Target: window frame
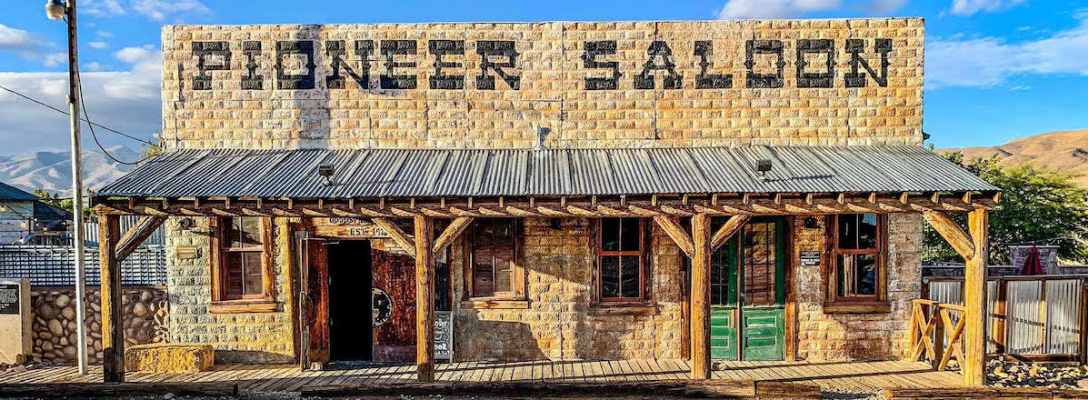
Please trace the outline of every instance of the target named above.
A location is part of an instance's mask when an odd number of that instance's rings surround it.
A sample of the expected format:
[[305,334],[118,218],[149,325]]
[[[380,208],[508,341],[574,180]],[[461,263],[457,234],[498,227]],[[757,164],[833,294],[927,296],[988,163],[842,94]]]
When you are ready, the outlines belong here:
[[[210,235],[211,290],[212,298],[209,307],[209,312],[220,313],[245,312],[269,312],[275,310],[273,286],[274,282],[272,254],[272,247],[273,243],[271,218],[265,217],[214,217],[209,220]],[[229,298],[227,294],[227,281],[225,264],[229,253],[260,253],[262,277],[262,292],[258,295],[244,295],[240,298]],[[230,239],[224,237],[233,218],[259,218],[261,245],[241,248],[229,248]]]
[[[517,301],[526,299],[525,278],[522,253],[523,245],[523,225],[520,219],[514,218],[479,218],[473,221],[465,241],[464,272],[464,284],[465,290],[463,299],[473,303],[485,303],[493,301]],[[476,273],[475,254],[476,246],[475,239],[480,220],[491,221],[503,221],[512,224],[513,250],[513,257],[511,271],[511,291],[505,292],[494,291],[491,296],[476,296],[475,287]]]
[[[827,278],[827,289],[825,307],[825,311],[836,312],[884,312],[889,310],[887,295],[888,275],[887,271],[888,225],[888,215],[884,213],[853,213],[849,214],[836,214],[831,217],[832,221],[828,226],[828,267],[825,274]],[[876,256],[875,295],[838,296],[838,292],[840,283],[838,259],[840,255],[849,255],[852,254],[870,254]],[[875,249],[842,249],[839,244],[839,231],[840,217],[850,215],[865,215],[867,214],[875,215],[877,220],[877,232],[876,245]]]
[[[595,230],[593,247],[595,268],[594,281],[594,295],[596,303],[603,305],[632,305],[647,304],[652,301],[650,285],[650,261],[649,256],[653,245],[648,242],[652,235],[648,234],[649,226],[647,218],[627,217],[615,217],[611,218],[595,218]],[[603,270],[602,261],[604,256],[637,256],[639,263],[639,297],[605,297],[603,291]],[[603,251],[603,223],[604,219],[631,219],[639,221],[639,251],[634,251]]]

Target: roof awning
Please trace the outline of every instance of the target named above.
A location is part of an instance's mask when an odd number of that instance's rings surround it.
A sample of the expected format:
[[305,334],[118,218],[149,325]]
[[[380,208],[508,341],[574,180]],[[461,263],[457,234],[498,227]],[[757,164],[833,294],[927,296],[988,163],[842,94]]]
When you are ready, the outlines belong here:
[[[703,193],[771,194],[784,193],[967,192],[993,193],[1001,190],[927,149],[911,146],[820,147],[796,146],[754,146],[710,148],[568,149],[458,149],[454,150],[386,149],[339,150],[313,149],[289,150],[179,150],[160,155],[98,191],[96,197],[186,198],[193,197],[332,199],[392,197],[598,196]],[[331,185],[324,185],[317,166],[328,164],[334,167]],[[763,178],[756,170],[756,161],[771,160],[772,169]]]

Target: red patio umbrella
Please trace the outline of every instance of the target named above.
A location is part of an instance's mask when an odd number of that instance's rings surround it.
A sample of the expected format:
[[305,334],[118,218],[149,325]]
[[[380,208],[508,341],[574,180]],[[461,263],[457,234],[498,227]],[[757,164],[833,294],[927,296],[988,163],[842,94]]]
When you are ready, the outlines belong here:
[[1021,271],[1021,275],[1043,275],[1044,273],[1040,258],[1040,253],[1037,247],[1032,247],[1029,251]]

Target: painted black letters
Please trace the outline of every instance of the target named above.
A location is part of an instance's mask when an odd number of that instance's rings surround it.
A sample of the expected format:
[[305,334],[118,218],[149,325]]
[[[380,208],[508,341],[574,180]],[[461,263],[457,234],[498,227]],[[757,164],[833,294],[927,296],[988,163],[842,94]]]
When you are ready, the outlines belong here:
[[[488,70],[494,70],[496,75],[502,78],[512,90],[520,90],[520,75],[514,75],[503,68],[517,69],[516,60],[518,55],[514,41],[478,41],[476,45],[477,53],[480,57],[480,73],[476,78],[476,88],[480,90],[495,90],[495,77],[488,73]],[[490,56],[506,57],[507,61],[498,63],[491,61]]]
[[[198,58],[197,66],[198,72],[193,78],[192,86],[194,90],[212,90],[212,76],[208,71],[230,70],[230,65],[231,55],[229,42],[223,41],[218,41],[216,42],[192,42],[192,54]],[[214,56],[223,60],[219,63],[209,63],[209,56]]]
[[386,70],[380,75],[380,89],[417,89],[417,79],[416,75],[398,75],[394,74],[395,68],[416,68],[417,62],[403,62],[393,61],[396,54],[407,55],[417,55],[417,44],[415,40],[383,40],[381,43],[381,53],[385,59],[384,65]]
[[325,50],[327,58],[331,59],[331,75],[326,77],[326,85],[328,89],[346,89],[345,80],[341,72],[341,68],[363,89],[369,89],[369,76],[370,65],[368,61],[374,46],[372,40],[356,40],[354,44],[355,56],[359,69],[357,72],[351,64],[343,59],[347,54],[345,42],[337,40],[326,42]]
[[243,44],[243,52],[246,57],[246,62],[245,67],[247,71],[247,75],[243,76],[241,82],[241,88],[244,90],[263,90],[263,75],[257,75],[257,69],[259,66],[257,59],[262,53],[262,46],[260,41],[245,41]]
[[641,73],[634,77],[634,89],[654,89],[655,84],[653,72],[663,70],[668,72],[662,79],[662,89],[680,89],[682,86],[682,75],[678,73],[672,60],[672,53],[671,49],[665,41],[653,41],[647,51],[648,59],[644,64]]
[[464,55],[464,40],[430,40],[428,44],[430,53],[435,57],[434,64],[434,75],[429,78],[430,89],[452,89],[459,90],[464,88],[464,83],[465,79],[464,75],[449,75],[442,69],[447,68],[462,68],[463,64],[459,62],[454,62],[444,61],[443,57],[449,55]]
[[694,48],[694,55],[699,57],[700,72],[696,79],[696,89],[726,89],[732,87],[733,79],[733,74],[708,74],[708,69],[713,65],[710,60],[713,54],[713,41],[696,41]]
[[[277,72],[277,89],[300,90],[315,89],[316,67],[314,59],[314,54],[313,41],[278,41],[275,68]],[[283,65],[284,58],[293,54],[297,54],[305,56],[306,60],[304,66],[306,73],[300,75],[288,74]]]
[[619,70],[619,63],[615,61],[602,62],[597,59],[598,56],[615,54],[617,49],[617,42],[613,40],[611,41],[585,41],[582,58],[584,67],[591,69],[612,69],[612,77],[598,78],[585,77],[585,84],[586,90],[613,90],[617,89],[619,80],[622,74]]
[[[832,88],[834,73],[834,44],[833,40],[827,39],[802,39],[797,42],[796,62],[797,74],[797,86],[800,88]],[[810,64],[806,57],[812,54],[819,54],[821,53],[825,54],[826,60],[825,65],[826,69],[819,72],[806,72],[806,67]]]
[[[746,44],[746,60],[745,65],[747,69],[747,88],[779,88],[783,87],[784,77],[784,68],[786,64],[784,60],[783,42],[779,40],[748,40]],[[754,72],[754,68],[756,63],[755,57],[761,54],[771,54],[775,56],[777,60],[772,64],[777,68],[777,72],[772,74]]]
[[848,39],[846,42],[846,51],[849,53],[851,58],[848,63],[851,68],[850,72],[846,73],[845,78],[846,87],[851,88],[866,87],[866,74],[859,71],[859,65],[865,68],[869,75],[880,87],[888,87],[888,68],[890,65],[888,58],[888,54],[893,48],[891,39],[875,39],[875,51],[880,54],[880,74],[877,74],[868,61],[861,57],[860,53],[864,51],[865,44],[865,40],[861,39]]

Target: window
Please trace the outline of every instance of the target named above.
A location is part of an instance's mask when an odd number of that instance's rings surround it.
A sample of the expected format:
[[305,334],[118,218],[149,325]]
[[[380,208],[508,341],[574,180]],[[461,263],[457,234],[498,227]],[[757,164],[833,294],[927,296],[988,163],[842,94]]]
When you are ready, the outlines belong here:
[[270,219],[257,217],[234,217],[212,219],[212,227],[215,233],[213,237],[213,301],[224,302],[254,300],[271,300],[271,279],[269,254],[271,242],[271,234]]
[[474,223],[471,238],[471,248],[470,255],[471,275],[469,292],[473,298],[514,298],[520,295],[520,273],[517,262],[517,232],[515,219],[477,219]]
[[886,277],[884,263],[885,234],[886,216],[875,214],[844,214],[834,217],[831,259],[832,267],[830,271],[832,276],[829,297],[830,301],[886,301]]
[[647,264],[644,256],[645,222],[640,218],[605,218],[599,220],[598,249],[598,299],[603,302],[642,301],[646,299],[645,278],[646,274],[644,270]]

